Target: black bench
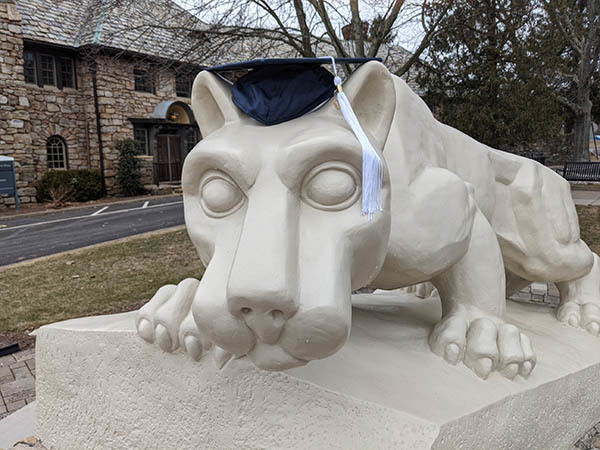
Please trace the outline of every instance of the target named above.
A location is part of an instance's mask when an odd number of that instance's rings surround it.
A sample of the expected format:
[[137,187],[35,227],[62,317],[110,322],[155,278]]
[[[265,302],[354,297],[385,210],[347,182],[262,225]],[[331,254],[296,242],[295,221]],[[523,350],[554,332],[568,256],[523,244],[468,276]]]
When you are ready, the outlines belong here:
[[573,181],[590,181],[588,182],[600,181],[600,162],[565,162],[563,172],[563,176],[566,180]]

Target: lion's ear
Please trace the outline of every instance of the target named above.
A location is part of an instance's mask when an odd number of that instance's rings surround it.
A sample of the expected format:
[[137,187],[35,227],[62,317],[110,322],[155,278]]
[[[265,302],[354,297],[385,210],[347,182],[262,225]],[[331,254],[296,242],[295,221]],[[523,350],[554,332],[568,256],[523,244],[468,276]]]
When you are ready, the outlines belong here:
[[350,102],[362,128],[370,133],[377,141],[379,148],[383,148],[387,138],[396,109],[396,95],[393,78],[389,71],[381,62],[371,61],[360,66],[343,85],[343,89]]
[[217,76],[207,71],[202,71],[197,76],[193,84],[191,99],[193,113],[200,130],[203,137],[206,137],[226,124],[240,120],[241,114],[237,107],[233,104],[231,96],[231,87],[224,81]]

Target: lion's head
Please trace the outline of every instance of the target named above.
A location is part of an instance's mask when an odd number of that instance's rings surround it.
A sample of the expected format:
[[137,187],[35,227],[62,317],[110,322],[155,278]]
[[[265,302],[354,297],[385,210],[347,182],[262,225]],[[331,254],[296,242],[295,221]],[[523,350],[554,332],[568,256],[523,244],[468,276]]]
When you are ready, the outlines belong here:
[[[379,273],[385,257],[390,227],[390,200],[389,177],[385,166],[383,190],[384,211],[369,219],[361,214],[361,147],[332,100],[320,109],[294,120],[271,126],[264,126],[246,116],[232,104],[229,86],[213,74],[202,71],[193,85],[192,107],[204,138],[187,157],[183,169],[183,186],[186,226],[206,270],[194,299],[192,310],[197,325],[206,338],[237,356],[247,355],[261,369],[279,370],[304,364],[311,360],[324,358],[339,350],[348,337],[351,323],[351,291],[367,284]],[[395,107],[393,79],[380,63],[368,63],[360,68],[345,85],[345,90],[363,127],[377,149],[382,149],[391,125]]]

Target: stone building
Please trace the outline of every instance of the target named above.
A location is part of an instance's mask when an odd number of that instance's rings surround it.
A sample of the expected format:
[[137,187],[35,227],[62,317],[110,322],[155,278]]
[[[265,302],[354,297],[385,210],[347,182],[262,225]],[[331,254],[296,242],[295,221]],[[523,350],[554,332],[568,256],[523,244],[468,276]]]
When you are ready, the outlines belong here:
[[[97,168],[103,171],[108,192],[114,191],[117,159],[116,142],[126,138],[134,138],[144,142],[143,179],[145,183],[178,182],[183,158],[200,137],[189,106],[192,80],[201,66],[187,63],[177,54],[178,48],[189,48],[190,35],[182,36],[168,30],[159,30],[143,37],[132,31],[130,35],[122,30],[135,30],[135,25],[151,8],[145,1],[136,2],[137,7],[121,10],[106,10],[104,0],[0,0],[0,154],[15,157],[18,192],[21,203],[35,202],[35,182],[49,169]],[[169,0],[151,2],[152,9],[167,8],[174,20],[188,14]],[[12,197],[2,197],[0,205],[10,206],[14,201]]]
[[[0,155],[15,157],[18,193],[21,203],[35,202],[35,184],[47,170],[93,168],[102,171],[108,193],[116,193],[115,180],[118,156],[116,145],[121,139],[134,138],[143,142],[143,183],[177,183],[180,178],[183,160],[186,154],[201,137],[189,106],[192,80],[203,66],[260,57],[295,57],[295,51],[276,41],[263,42],[259,37],[237,40],[224,46],[222,41],[207,37],[208,26],[170,0],[0,0]],[[410,55],[405,49],[383,45],[380,55],[392,71]],[[13,205],[14,198],[0,195],[0,209]],[[318,47],[317,54],[334,54],[332,49]],[[414,78],[405,73],[404,77],[414,89]],[[349,40],[344,42],[349,52],[353,43]]]

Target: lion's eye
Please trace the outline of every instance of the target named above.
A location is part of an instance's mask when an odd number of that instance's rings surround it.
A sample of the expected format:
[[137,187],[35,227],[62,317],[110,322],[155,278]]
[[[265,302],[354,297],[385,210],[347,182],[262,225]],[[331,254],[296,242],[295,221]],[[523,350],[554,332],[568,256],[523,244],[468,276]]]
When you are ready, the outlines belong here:
[[355,168],[346,163],[334,161],[319,165],[310,171],[305,178],[302,189],[302,198],[313,207],[324,210],[342,210],[352,205],[356,200],[360,194],[360,178],[358,173]]
[[231,178],[221,172],[216,171],[212,171],[205,176],[201,183],[200,192],[201,204],[204,210],[209,216],[216,217],[223,217],[232,213],[238,209],[243,203],[245,197],[240,189]]

